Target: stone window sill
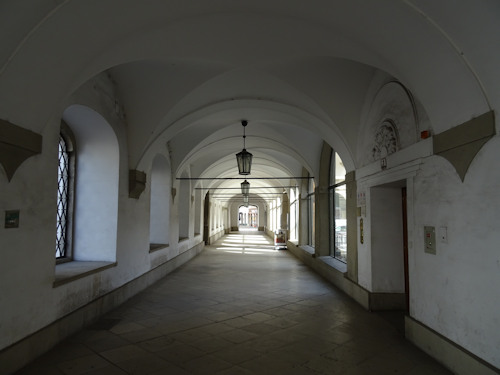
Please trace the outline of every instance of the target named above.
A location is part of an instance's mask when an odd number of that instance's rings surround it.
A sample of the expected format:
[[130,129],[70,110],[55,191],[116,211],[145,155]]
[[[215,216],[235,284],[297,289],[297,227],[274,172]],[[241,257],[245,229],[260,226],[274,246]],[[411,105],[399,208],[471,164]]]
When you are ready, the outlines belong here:
[[311,255],[314,257],[315,253],[315,248],[308,245],[302,245],[298,247]]
[[150,246],[149,253],[152,253],[156,251],[164,249],[169,247],[169,244],[155,244],[151,243]]
[[322,256],[318,259],[335,269],[344,274],[348,273],[347,272],[347,264],[340,261],[331,256]]
[[117,264],[116,262],[94,261],[73,261],[64,263],[57,264],[55,268],[55,280],[52,287],[57,287],[65,284],[79,279],[87,276],[116,266]]

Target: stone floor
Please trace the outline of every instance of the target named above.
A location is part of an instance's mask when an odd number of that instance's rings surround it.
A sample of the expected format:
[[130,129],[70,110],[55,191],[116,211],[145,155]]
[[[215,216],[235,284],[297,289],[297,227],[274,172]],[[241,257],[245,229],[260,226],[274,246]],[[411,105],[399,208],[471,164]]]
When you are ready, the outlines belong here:
[[409,374],[451,374],[432,359],[404,339],[394,325],[382,316],[367,312],[349,298],[309,270],[285,250],[275,251],[269,239],[257,233],[239,232],[224,237],[193,260],[104,317],[94,325],[76,334],[19,372],[18,375],[70,374],[107,375],[142,374],[260,374],[304,374]]

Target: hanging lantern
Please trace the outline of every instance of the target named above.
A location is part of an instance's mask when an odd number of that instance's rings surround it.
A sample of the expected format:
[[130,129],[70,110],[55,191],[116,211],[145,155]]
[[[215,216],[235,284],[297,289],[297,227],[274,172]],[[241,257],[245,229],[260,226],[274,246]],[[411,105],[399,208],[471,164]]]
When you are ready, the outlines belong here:
[[246,139],[245,130],[246,125],[247,127],[247,122],[248,121],[244,120],[241,122],[243,127],[244,132],[243,137],[244,145],[243,150],[237,154],[236,155],[239,173],[241,175],[249,175],[251,170],[251,166],[252,160],[253,155],[245,150],[245,137]]
[[250,184],[246,179],[245,181],[241,183],[241,191],[243,195],[247,195],[249,194]]

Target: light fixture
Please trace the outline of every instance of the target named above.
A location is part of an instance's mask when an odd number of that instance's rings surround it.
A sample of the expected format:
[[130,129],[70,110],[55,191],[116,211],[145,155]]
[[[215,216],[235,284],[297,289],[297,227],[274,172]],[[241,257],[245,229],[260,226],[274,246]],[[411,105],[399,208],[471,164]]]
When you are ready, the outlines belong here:
[[245,181],[241,183],[241,191],[243,195],[247,195],[249,194],[250,184],[246,179]]
[[239,172],[240,175],[248,175],[250,174],[252,159],[253,155],[245,150],[245,139],[246,137],[245,132],[245,128],[247,125],[247,121],[242,119],[241,123],[243,127],[244,132],[243,136],[244,146],[242,151],[237,154],[236,155]]
[[249,197],[248,195],[244,195],[243,197],[243,201],[247,206],[249,201]]

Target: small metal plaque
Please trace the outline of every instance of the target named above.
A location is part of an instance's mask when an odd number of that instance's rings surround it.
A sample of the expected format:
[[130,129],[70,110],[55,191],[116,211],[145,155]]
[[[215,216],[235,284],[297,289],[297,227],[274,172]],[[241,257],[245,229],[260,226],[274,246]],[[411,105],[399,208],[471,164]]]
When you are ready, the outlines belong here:
[[19,226],[19,210],[8,210],[10,211],[5,211],[5,228],[18,228]]

